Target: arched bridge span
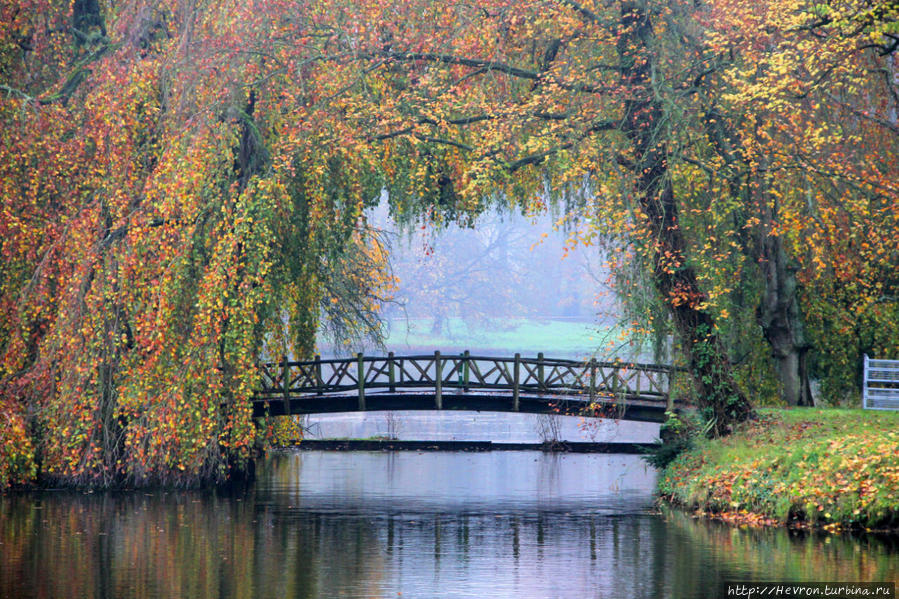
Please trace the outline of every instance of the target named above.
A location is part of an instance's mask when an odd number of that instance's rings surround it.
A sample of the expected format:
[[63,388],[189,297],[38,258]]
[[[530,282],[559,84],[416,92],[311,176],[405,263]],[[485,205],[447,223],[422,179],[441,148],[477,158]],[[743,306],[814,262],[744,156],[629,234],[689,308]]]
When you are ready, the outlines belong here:
[[262,382],[253,402],[255,416],[386,410],[466,410],[579,415],[654,422],[664,422],[666,411],[676,408],[672,392],[676,368],[665,365],[618,362],[582,361],[548,358],[539,353],[536,358],[475,356],[468,353],[398,356],[391,353],[384,357],[358,355],[354,357],[266,363],[261,365]]

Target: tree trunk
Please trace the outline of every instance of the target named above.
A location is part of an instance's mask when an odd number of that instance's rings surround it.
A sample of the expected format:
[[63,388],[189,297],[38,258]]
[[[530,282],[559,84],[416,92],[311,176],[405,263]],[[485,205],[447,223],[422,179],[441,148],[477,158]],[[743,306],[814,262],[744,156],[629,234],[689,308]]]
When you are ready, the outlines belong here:
[[[813,404],[808,376],[807,357],[809,346],[805,336],[804,325],[797,297],[796,267],[789,258],[780,237],[769,233],[767,226],[762,229],[762,237],[758,242],[760,253],[759,261],[764,283],[764,293],[757,311],[757,319],[770,346],[775,360],[783,398],[790,405],[809,406]],[[772,221],[772,208],[766,203],[764,210],[768,226]]]
[[618,44],[624,94],[628,94],[623,131],[629,140],[633,151],[635,180],[635,195],[642,211],[652,260],[654,284],[672,315],[676,330],[689,356],[690,367],[699,393],[698,401],[712,420],[712,434],[726,434],[734,423],[747,419],[752,415],[751,405],[733,380],[726,353],[715,331],[714,318],[702,305],[707,298],[700,288],[695,273],[686,263],[685,240],[679,225],[677,205],[668,168],[668,150],[665,140],[663,107],[654,95],[652,86],[653,54],[652,47],[653,33],[650,15],[636,3],[624,2],[621,6],[622,31]]
[[[788,255],[781,237],[772,233],[778,214],[778,197],[770,192],[768,164],[763,153],[758,159],[758,172],[746,196],[746,206],[753,206],[753,193],[757,194],[756,207],[760,224],[757,235],[741,237],[743,252],[759,264],[763,293],[756,310],[757,320],[770,347],[775,360],[782,395],[789,405],[813,405],[808,376],[807,353],[810,346],[805,336],[803,320],[798,301],[795,261]],[[730,128],[725,131],[724,119],[714,106],[706,112],[707,135],[713,146],[729,167],[736,163],[740,153],[734,147],[738,134]],[[731,189],[735,195],[741,193],[740,175],[732,176]],[[751,164],[740,160],[740,171]],[[737,141],[736,146],[741,149],[742,145]]]
[[435,336],[439,336],[442,334],[444,327],[444,315],[441,313],[435,313],[433,319],[431,329],[431,335]]

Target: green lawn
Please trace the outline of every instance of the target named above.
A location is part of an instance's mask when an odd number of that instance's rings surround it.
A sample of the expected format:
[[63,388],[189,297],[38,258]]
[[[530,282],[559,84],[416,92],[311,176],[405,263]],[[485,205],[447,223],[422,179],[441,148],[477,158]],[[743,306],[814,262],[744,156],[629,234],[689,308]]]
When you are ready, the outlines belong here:
[[511,355],[517,352],[525,356],[532,356],[542,351],[547,357],[568,357],[576,359],[586,358],[598,349],[601,356],[602,349],[615,339],[610,329],[600,327],[594,323],[556,320],[539,321],[523,319],[494,321],[482,327],[467,324],[459,318],[449,319],[440,335],[431,334],[432,319],[421,319],[395,320],[390,323],[390,332],[386,343],[387,347],[396,352],[413,351],[460,351],[468,349],[474,353],[480,352]]
[[659,494],[675,503],[744,523],[796,524],[859,528],[899,528],[899,412],[799,408],[760,410],[760,419],[745,425],[729,437],[715,440],[702,440],[691,450],[681,455],[662,472],[659,479]]

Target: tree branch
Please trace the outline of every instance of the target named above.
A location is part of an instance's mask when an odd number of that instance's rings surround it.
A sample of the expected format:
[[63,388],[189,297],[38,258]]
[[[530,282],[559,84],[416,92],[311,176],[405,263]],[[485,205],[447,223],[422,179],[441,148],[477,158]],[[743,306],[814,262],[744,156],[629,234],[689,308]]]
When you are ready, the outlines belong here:
[[826,96],[839,105],[852,113],[858,117],[875,123],[880,126],[886,128],[896,134],[899,134],[899,127],[887,121],[874,116],[865,111],[860,110],[854,106],[843,101],[831,93],[827,91]]
[[477,68],[485,68],[489,71],[499,71],[520,78],[535,80],[540,76],[538,72],[494,61],[461,57],[452,55],[423,52],[406,52],[386,50],[379,53],[383,57],[399,61],[413,61],[418,60],[466,66]]
[[442,138],[430,137],[418,134],[412,134],[418,139],[425,142],[447,145],[470,152],[474,150],[474,148],[468,145],[452,140]]
[[616,121],[605,120],[596,122],[580,134],[577,139],[546,150],[517,160],[506,167],[510,172],[514,172],[525,166],[542,163],[545,159],[554,154],[568,149],[574,146],[576,142],[583,140],[591,134],[596,132],[613,130],[618,128],[620,124]]
[[[373,59],[379,56],[388,59],[398,61],[413,61],[417,60],[472,67],[482,69],[486,72],[495,71],[501,72],[517,78],[535,81],[546,78],[546,74],[501,62],[488,60],[462,57],[453,55],[423,52],[407,52],[386,50],[377,53],[364,55],[368,58]],[[601,93],[606,88],[585,84],[571,84],[558,81],[554,81],[561,89],[585,93]],[[607,66],[607,70],[617,70],[618,67]]]

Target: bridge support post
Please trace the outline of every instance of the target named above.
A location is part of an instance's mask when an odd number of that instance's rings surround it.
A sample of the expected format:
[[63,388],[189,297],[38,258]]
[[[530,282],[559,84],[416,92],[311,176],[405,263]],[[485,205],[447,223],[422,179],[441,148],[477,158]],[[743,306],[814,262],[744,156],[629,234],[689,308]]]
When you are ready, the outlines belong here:
[[396,392],[395,379],[394,352],[390,351],[392,352],[388,352],[388,368],[389,388],[390,393]]
[[365,411],[365,391],[364,389],[365,379],[363,352],[359,352],[357,355],[357,371],[358,393],[358,411]]
[[668,382],[666,396],[666,411],[674,411],[674,398],[673,393],[675,378],[675,366],[669,366],[668,378]]
[[539,352],[537,356],[537,367],[538,389],[540,393],[544,393],[546,389],[544,370],[544,356],[543,352]]
[[442,367],[440,353],[439,351],[435,351],[435,404],[437,410],[442,410]]
[[463,390],[467,392],[469,390],[470,364],[470,354],[469,350],[465,350],[463,354]]
[[323,384],[322,369],[321,356],[317,354],[315,356],[315,365],[314,369],[316,382],[316,387],[318,388],[317,395],[323,395]]
[[[617,397],[620,391],[620,364],[616,358],[612,371],[611,376],[611,386],[608,390]],[[607,385],[609,383],[603,383]]]
[[286,355],[282,357],[282,391],[285,415],[291,415],[289,396],[290,387],[289,367]]
[[596,402],[596,383],[597,363],[595,358],[591,358],[589,367],[590,371],[589,394],[591,404]]
[[520,375],[520,353],[516,353],[514,357],[513,374],[513,410],[517,413],[519,410],[520,382],[519,383]]

